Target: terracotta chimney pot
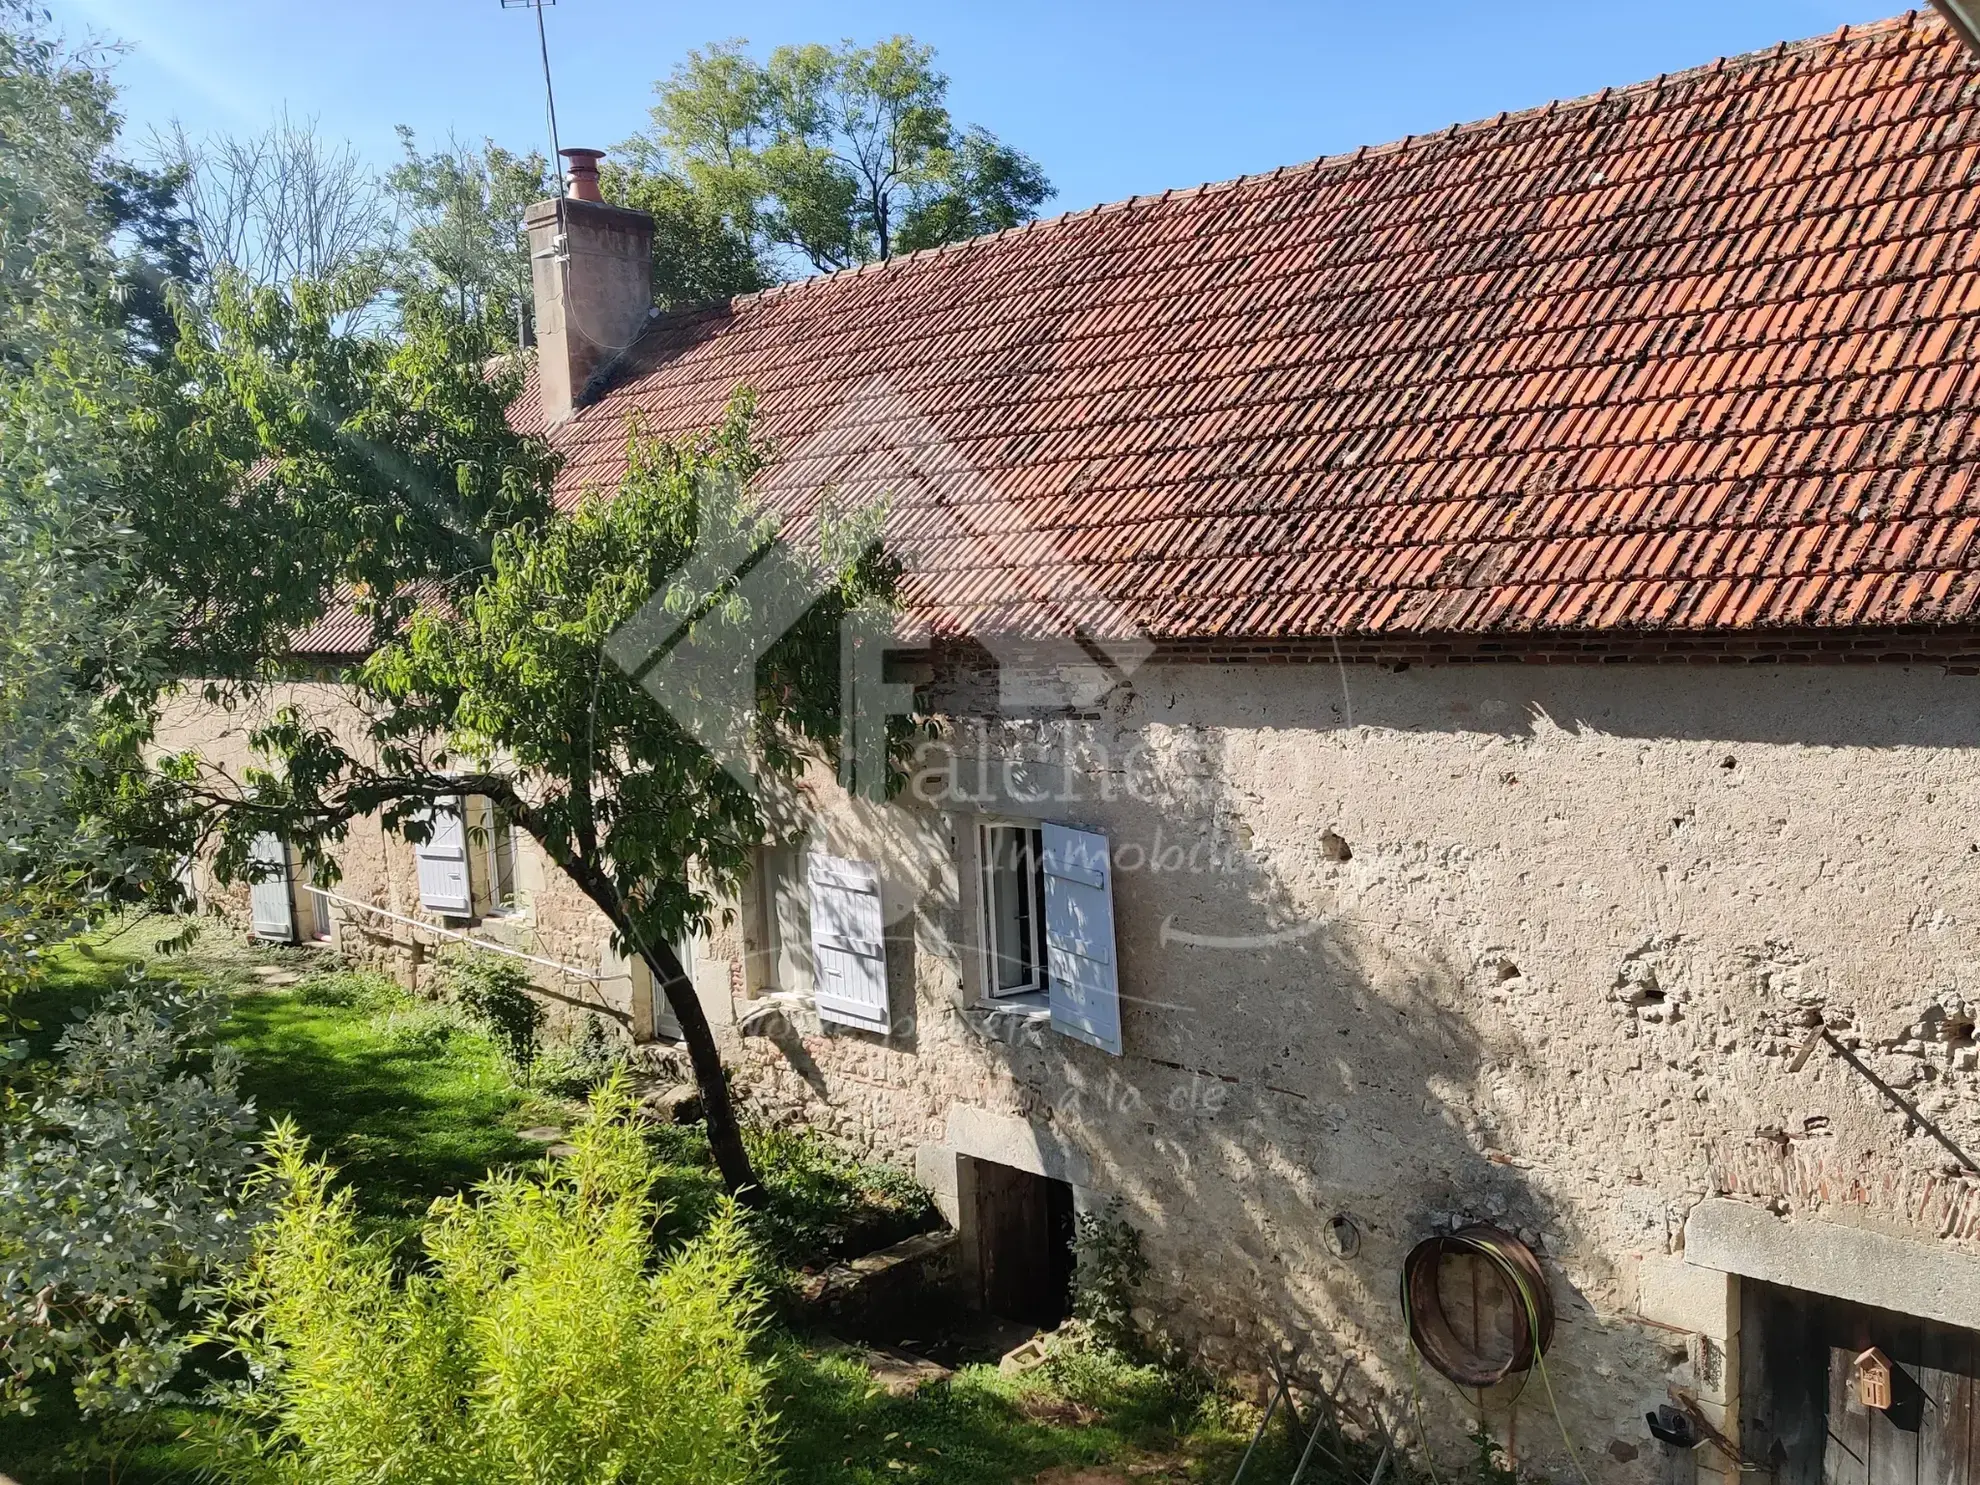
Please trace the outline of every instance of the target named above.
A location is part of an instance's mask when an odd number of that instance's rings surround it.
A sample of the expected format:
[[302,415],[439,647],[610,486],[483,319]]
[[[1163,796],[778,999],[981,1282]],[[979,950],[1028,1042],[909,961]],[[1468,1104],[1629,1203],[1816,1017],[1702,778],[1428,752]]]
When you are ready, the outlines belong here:
[[599,180],[598,161],[604,157],[605,151],[585,148],[566,148],[558,152],[568,163],[569,194],[574,199],[592,202],[604,202]]

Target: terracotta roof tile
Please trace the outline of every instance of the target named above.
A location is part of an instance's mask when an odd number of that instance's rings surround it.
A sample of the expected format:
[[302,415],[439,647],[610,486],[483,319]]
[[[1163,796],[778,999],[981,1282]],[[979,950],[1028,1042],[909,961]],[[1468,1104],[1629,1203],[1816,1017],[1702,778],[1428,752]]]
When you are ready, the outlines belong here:
[[[1935,16],[1881,23],[1579,100],[1218,185],[1140,199],[655,321],[599,398],[551,433],[568,458],[559,499],[617,480],[629,416],[664,434],[710,426],[737,386],[751,386],[780,459],[770,498],[802,511],[829,482],[842,498],[890,495],[894,541],[912,556],[904,600],[936,632],[1032,622],[1041,606],[1164,637],[1304,638],[1356,632],[1642,630],[1980,623],[1980,493],[1968,476],[1980,452],[1980,73]],[[532,393],[517,421],[541,426]]]

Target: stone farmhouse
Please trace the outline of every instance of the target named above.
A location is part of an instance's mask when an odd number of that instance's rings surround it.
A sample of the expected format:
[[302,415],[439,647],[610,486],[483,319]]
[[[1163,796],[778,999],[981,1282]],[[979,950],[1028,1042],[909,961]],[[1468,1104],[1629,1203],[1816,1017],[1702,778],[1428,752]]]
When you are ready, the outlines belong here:
[[[559,498],[616,482],[630,417],[663,434],[706,428],[745,384],[780,455],[767,498],[800,516],[825,493],[890,500],[888,541],[908,566],[890,673],[942,727],[906,795],[882,806],[814,780],[808,830],[764,856],[734,920],[689,945],[698,989],[750,1101],[915,1166],[958,1229],[974,1292],[987,1307],[1051,1320],[1063,1306],[1070,1214],[1119,1200],[1152,1259],[1147,1312],[1213,1367],[1259,1375],[1277,1356],[1369,1418],[1454,1448],[1478,1412],[1529,1468],[1608,1480],[1661,1480],[1670,1462],[1644,1417],[1663,1406],[1701,1476],[1972,1485],[1980,1473],[1980,304],[1980,66],[1951,22],[1927,11],[1585,97],[1225,183],[1143,197],[689,312],[650,310],[650,222],[598,200],[592,181],[530,213],[541,338],[537,379],[517,411],[567,455]],[[577,896],[474,801],[422,850],[354,833],[335,895],[271,882],[253,893],[255,931],[417,963],[460,935],[532,955],[546,996],[617,1025],[656,1063],[670,1056],[666,1010]],[[1536,1253],[1558,1317],[1544,1379],[1459,1391],[1412,1359],[1398,1277],[1417,1243],[1483,1221]],[[1508,1298],[1489,1269],[1464,1299],[1444,1259],[1445,1320],[1474,1352],[1508,1344]],[[324,701],[361,634],[330,622],[300,642]],[[183,737],[238,747],[222,721],[188,712]]]

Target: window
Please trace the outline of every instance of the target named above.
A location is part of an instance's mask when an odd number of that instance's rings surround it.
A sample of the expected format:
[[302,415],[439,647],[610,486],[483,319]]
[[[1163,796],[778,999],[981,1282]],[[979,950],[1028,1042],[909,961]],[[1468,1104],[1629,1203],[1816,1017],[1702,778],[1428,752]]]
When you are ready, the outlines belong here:
[[984,949],[988,995],[998,997],[1040,992],[1046,989],[1042,855],[1038,828],[1005,824],[984,824],[980,831],[985,926]]
[[1122,1053],[1118,965],[1116,961],[1111,852],[1107,836],[1063,825],[983,821],[977,832],[978,870],[981,882],[983,993],[989,998],[1036,997],[1019,1003],[1048,1010],[1054,1030],[1116,1056]]
[[513,824],[501,811],[490,804],[487,810],[488,822],[486,876],[490,914],[504,914],[516,911],[518,906],[516,883],[517,832]]
[[[606,982],[624,977],[629,987],[632,1022],[636,1041],[661,1040],[679,1042],[683,1037],[682,1029],[662,986],[655,981],[642,955],[617,955],[607,946],[604,969]],[[695,968],[692,939],[670,945],[684,970],[692,980]]]
[[316,887],[299,883],[297,907],[298,929],[302,937],[312,942],[331,943],[335,936],[335,922],[330,899]]
[[757,893],[762,925],[762,957],[758,986],[765,992],[807,994],[814,990],[807,856],[802,844],[765,847],[759,855]]

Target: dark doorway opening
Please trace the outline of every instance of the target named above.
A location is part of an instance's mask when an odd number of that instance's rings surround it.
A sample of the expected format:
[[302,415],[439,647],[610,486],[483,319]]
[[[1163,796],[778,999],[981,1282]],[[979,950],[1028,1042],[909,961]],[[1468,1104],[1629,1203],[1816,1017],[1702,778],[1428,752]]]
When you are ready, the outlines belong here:
[[990,1314],[1040,1327],[1055,1327],[1070,1314],[1075,1225],[1072,1187],[1066,1182],[994,1162],[970,1159],[978,1302]]
[[[1777,1485],[1980,1485],[1980,1334],[1909,1316],[1743,1278],[1741,1285],[1741,1451]],[[1891,1372],[1883,1406],[1866,1405],[1858,1360],[1874,1349]]]

